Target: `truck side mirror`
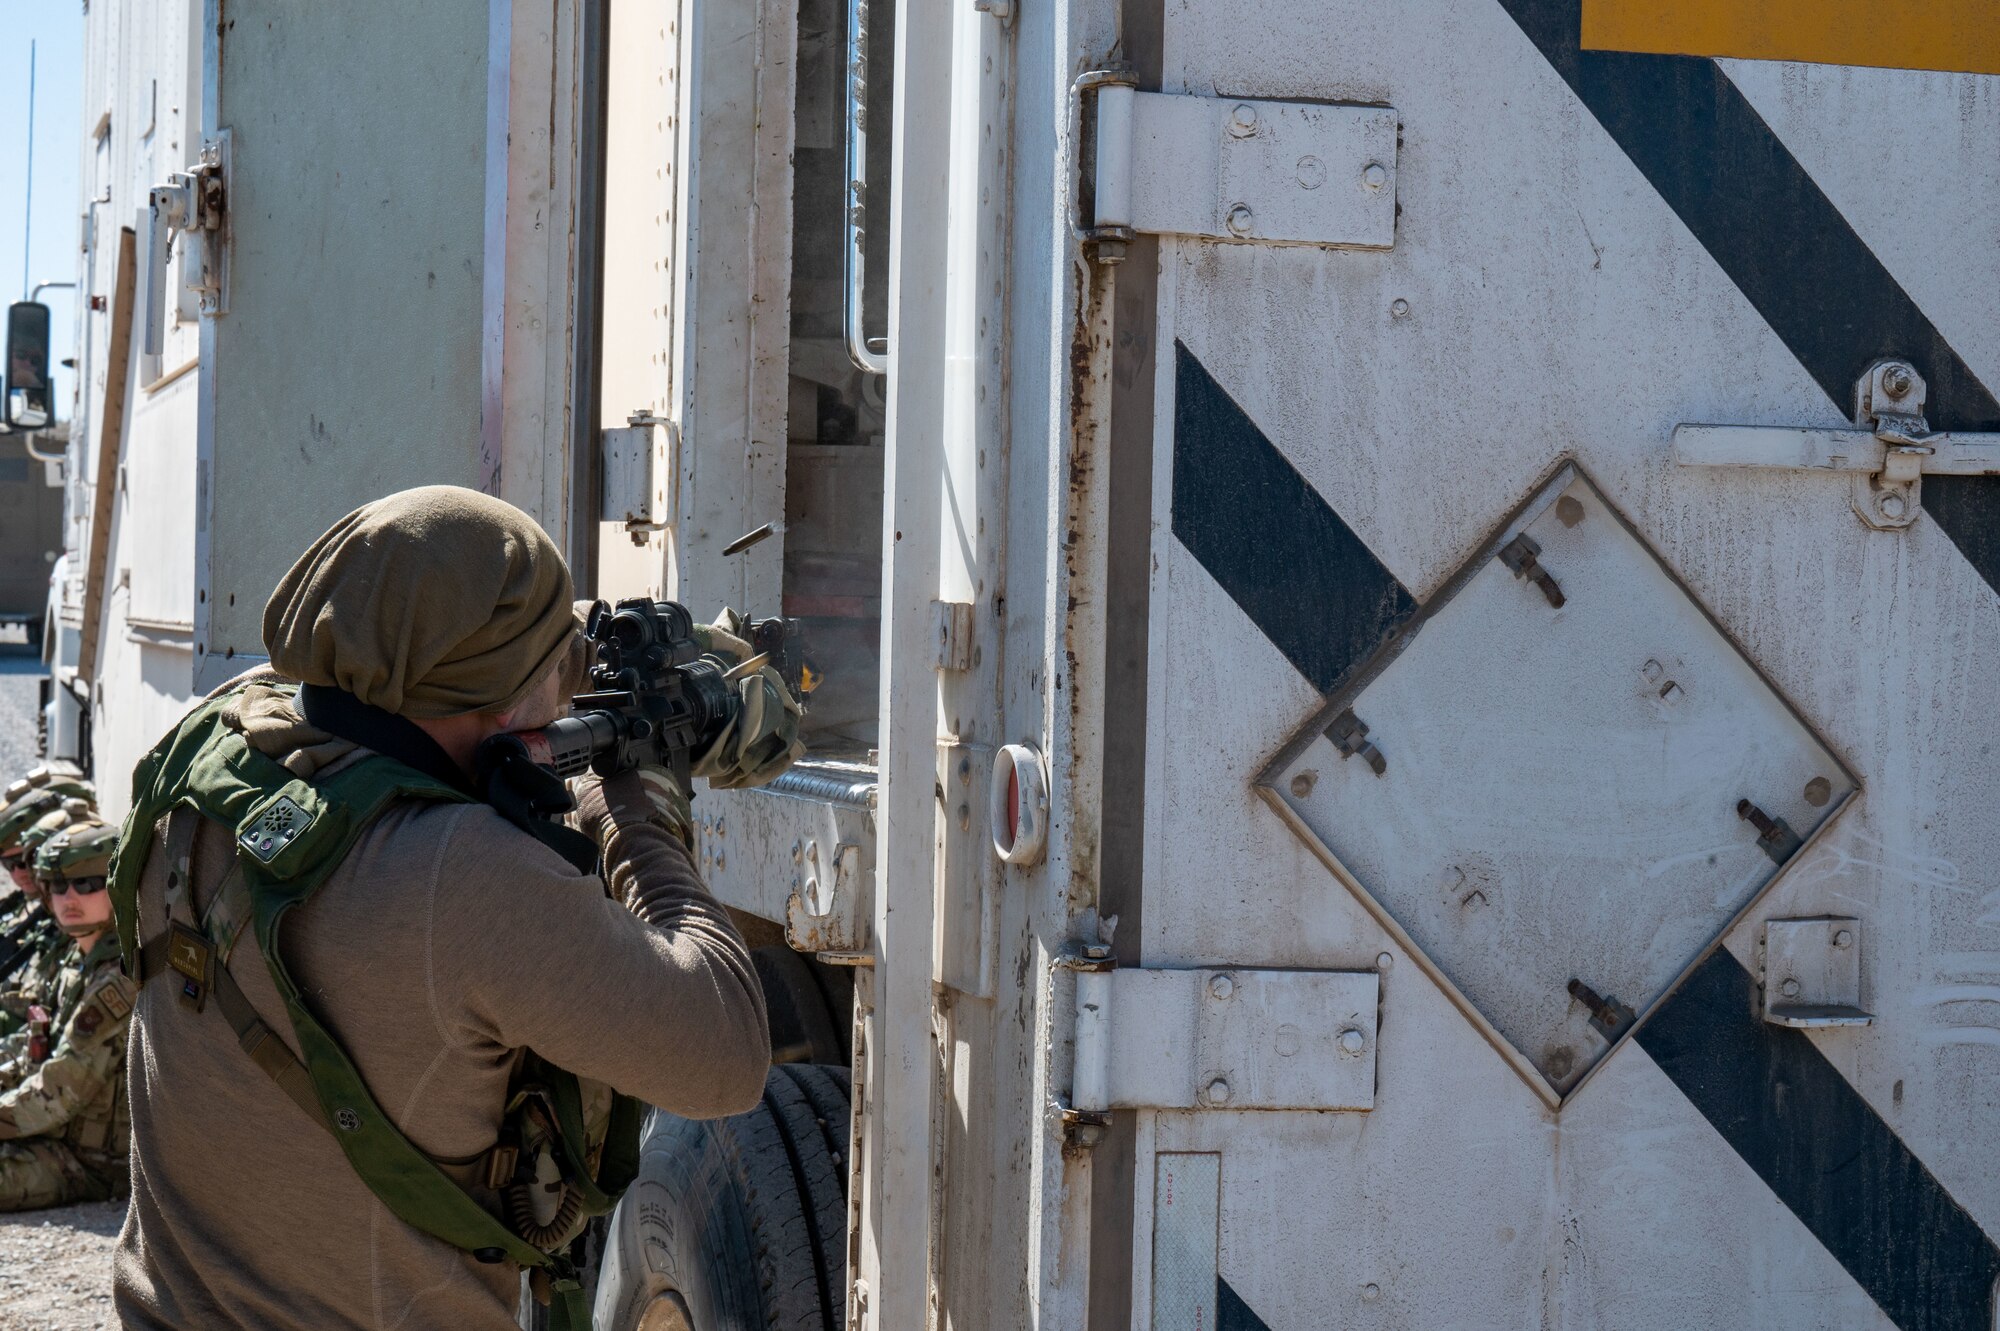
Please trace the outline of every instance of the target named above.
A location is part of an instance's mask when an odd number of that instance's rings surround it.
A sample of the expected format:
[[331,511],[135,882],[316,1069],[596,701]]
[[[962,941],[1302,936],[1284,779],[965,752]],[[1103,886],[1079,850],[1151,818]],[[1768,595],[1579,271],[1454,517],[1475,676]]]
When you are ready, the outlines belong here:
[[9,307],[7,324],[4,416],[6,425],[21,430],[40,430],[50,425],[53,419],[50,374],[50,310],[45,304],[18,301]]

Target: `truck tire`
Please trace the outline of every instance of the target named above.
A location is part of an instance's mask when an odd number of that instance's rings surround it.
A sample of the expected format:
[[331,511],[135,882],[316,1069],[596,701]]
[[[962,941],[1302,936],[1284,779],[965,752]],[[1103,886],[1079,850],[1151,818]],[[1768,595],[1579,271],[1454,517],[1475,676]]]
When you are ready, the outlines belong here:
[[637,1176],[612,1217],[595,1299],[595,1331],[838,1331],[845,1326],[846,1278],[845,1160],[849,1114],[846,1069],[795,1064],[772,1067],[761,1104],[744,1114],[704,1123],[655,1110],[648,1124]]
[[815,963],[784,944],[753,949],[750,956],[764,993],[774,1063],[832,1063],[846,1058],[841,1041],[848,1021],[844,1013],[837,1016],[824,988],[814,973]]

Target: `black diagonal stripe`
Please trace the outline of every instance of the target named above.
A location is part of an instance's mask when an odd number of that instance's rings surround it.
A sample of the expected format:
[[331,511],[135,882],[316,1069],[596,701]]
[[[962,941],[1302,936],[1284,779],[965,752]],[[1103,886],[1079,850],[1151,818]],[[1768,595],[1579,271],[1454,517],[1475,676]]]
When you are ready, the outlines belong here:
[[1216,1331],[1272,1331],[1269,1327],[1245,1302],[1223,1278],[1217,1277],[1217,1314]]
[[1177,342],[1172,532],[1303,675],[1324,693],[1330,693],[1418,610],[1415,599],[1273,445],[1185,346]]
[[1638,1032],[1635,1039],[1761,1178],[1903,1331],[1993,1331],[1990,1299],[2000,1268],[2000,1250],[1803,1033],[1766,1025],[1752,1015],[1759,1007],[1755,981],[1727,950],[1719,949]]
[[[1506,10],[1844,414],[1852,410],[1854,384],[1872,360],[1895,355],[1913,362],[1929,383],[1928,417],[1934,428],[1969,431],[2000,429],[2000,405],[1715,62],[1708,58],[1579,50],[1581,0],[1499,0]],[[1924,507],[1990,585],[2000,591],[2000,480],[1936,476],[1923,482]]]

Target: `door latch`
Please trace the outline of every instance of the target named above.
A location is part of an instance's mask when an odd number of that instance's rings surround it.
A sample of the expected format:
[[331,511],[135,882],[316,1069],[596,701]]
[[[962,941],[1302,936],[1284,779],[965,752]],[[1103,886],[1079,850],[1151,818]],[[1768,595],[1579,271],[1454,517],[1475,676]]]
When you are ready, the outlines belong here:
[[1932,432],[1924,415],[1928,386],[1911,362],[1888,358],[1872,364],[1856,384],[1854,429],[1831,429],[1683,424],[1674,430],[1672,452],[1681,465],[1823,470],[1851,473],[1851,505],[1861,521],[1872,529],[1889,531],[1909,528],[1920,510],[1923,474],[1963,476],[2000,475],[2000,433]]
[[227,210],[230,158],[230,133],[225,129],[203,143],[197,162],[150,190],[145,252],[145,301],[143,353],[150,356],[162,355],[166,322],[167,270],[177,236],[191,247],[183,251],[182,284],[197,296],[200,314],[212,316],[227,312],[227,253],[223,243]]

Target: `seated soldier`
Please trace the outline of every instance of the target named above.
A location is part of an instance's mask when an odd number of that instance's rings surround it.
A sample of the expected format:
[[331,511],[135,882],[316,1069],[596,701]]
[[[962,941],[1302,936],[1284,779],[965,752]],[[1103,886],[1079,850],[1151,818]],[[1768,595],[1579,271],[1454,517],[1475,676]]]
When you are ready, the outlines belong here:
[[26,1078],[0,1097],[0,1211],[12,1211],[121,1196],[129,1187],[128,1152],[129,1124],[124,1083],[126,1032],[136,987],[121,971],[106,882],[117,837],[116,829],[93,821],[81,822],[53,836],[37,855],[37,873],[48,885],[52,911],[71,943],[74,966],[64,977],[54,1018],[55,1047]]
[[[42,915],[34,904],[31,856],[23,855],[20,844],[23,833],[46,814],[62,807],[65,800],[74,796],[92,802],[95,794],[89,784],[78,779],[62,778],[27,787],[27,777],[10,785],[0,799],[0,863],[7,868],[12,885],[21,895],[9,896],[0,889],[0,930],[12,931],[24,917]],[[5,956],[5,946],[0,944],[0,958]]]
[[79,797],[57,797],[52,803],[23,801],[28,815],[44,810],[16,834],[8,832],[13,818],[0,819],[0,855],[8,864],[10,875],[28,896],[28,912],[0,941],[0,1036],[0,1090],[13,1083],[3,1069],[17,1063],[31,1009],[47,1006],[54,993],[57,975],[71,951],[47,904],[45,887],[33,873],[34,856],[45,841],[77,818],[88,815],[88,804]]

